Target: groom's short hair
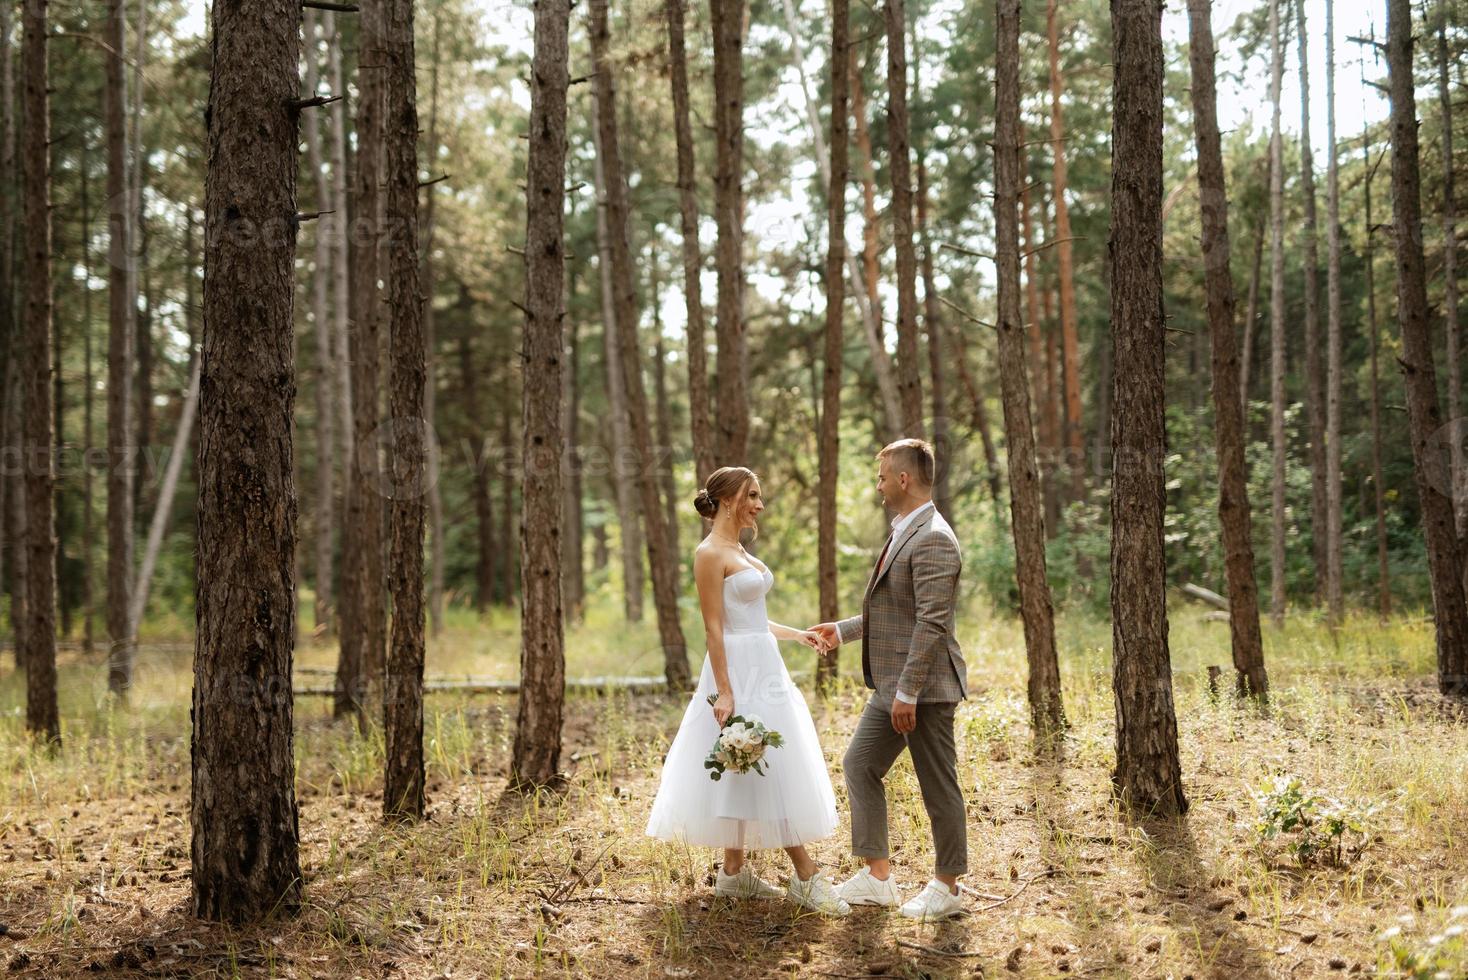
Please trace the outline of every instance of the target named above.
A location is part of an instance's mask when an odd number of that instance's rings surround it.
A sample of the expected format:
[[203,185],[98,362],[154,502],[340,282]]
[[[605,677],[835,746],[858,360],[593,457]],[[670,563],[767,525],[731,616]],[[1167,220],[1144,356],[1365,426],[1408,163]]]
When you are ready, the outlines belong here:
[[906,472],[922,486],[928,488],[933,486],[936,472],[936,460],[933,446],[925,440],[914,438],[906,438],[892,442],[879,451],[876,457],[879,460],[886,459],[894,471]]

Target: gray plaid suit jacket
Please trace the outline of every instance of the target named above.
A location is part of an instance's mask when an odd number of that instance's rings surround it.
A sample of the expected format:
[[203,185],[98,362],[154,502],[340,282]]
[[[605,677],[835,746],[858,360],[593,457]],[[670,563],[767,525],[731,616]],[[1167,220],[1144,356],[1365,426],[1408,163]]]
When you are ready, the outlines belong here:
[[955,625],[958,583],[963,561],[955,534],[935,506],[918,516],[890,546],[882,564],[873,570],[864,594],[862,614],[837,623],[842,643],[862,638],[864,680],[882,702],[890,705],[898,689],[922,703],[952,703],[967,698],[966,662],[956,638]]

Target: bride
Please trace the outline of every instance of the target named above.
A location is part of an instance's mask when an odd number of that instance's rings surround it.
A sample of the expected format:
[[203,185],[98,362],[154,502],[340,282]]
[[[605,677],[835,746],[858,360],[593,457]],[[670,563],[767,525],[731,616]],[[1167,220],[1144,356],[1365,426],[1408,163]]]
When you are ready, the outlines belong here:
[[[724,467],[712,473],[694,501],[699,514],[712,521],[712,530],[695,551],[694,569],[708,648],[699,682],[668,753],[646,831],[653,838],[725,849],[714,894],[737,899],[778,897],[780,890],[758,877],[745,860],[746,849],[782,847],[794,864],[786,894],[796,905],[828,915],[845,915],[851,910],[805,850],[805,843],[831,835],[837,824],[835,801],[825,762],[805,699],[792,681],[779,652],[777,640],[795,640],[820,650],[820,636],[768,621],[764,599],[774,580],[769,568],[746,552],[738,539],[741,530],[755,526],[764,505],[757,476],[744,467]],[[702,764],[726,720],[739,714],[757,714],[766,726],[782,735],[784,745],[767,750],[765,775],[729,773],[714,782]]]

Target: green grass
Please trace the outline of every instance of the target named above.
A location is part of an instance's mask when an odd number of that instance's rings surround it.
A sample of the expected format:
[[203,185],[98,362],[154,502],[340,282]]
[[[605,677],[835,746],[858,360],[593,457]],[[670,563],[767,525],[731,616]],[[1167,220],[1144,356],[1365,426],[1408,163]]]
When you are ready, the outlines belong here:
[[[1109,622],[1063,614],[1058,624],[1066,712],[1073,726],[1061,761],[1040,762],[1031,754],[1021,624],[975,603],[959,622],[973,693],[958,715],[962,778],[970,809],[971,917],[946,926],[915,926],[864,910],[843,923],[796,915],[785,903],[732,907],[711,901],[714,852],[653,842],[641,836],[664,749],[686,702],[677,697],[610,692],[569,698],[564,743],[565,790],[524,796],[504,792],[516,708],[512,697],[432,694],[424,723],[431,819],[415,828],[381,826],[382,733],[331,722],[329,698],[298,699],[296,750],[306,904],[291,919],[239,931],[193,921],[187,903],[190,650],[185,637],[155,631],[154,639],[186,642],[144,648],[132,707],[107,699],[102,665],[67,654],[61,666],[64,750],[54,755],[33,749],[23,733],[20,679],[0,667],[0,921],[10,928],[0,955],[19,975],[60,976],[86,969],[171,971],[192,975],[631,976],[971,975],[974,969],[1021,976],[1310,976],[1379,969],[1390,975],[1463,976],[1468,961],[1454,909],[1468,903],[1468,724],[1434,693],[1432,627],[1419,610],[1385,624],[1357,615],[1334,637],[1308,612],[1264,633],[1274,695],[1267,711],[1207,695],[1206,667],[1229,665],[1227,625],[1180,601],[1170,615],[1183,776],[1193,809],[1183,822],[1131,824],[1108,798],[1113,742]],[[1252,793],[1280,770],[1297,775],[1320,795],[1380,804],[1364,849],[1340,866],[1299,866],[1280,843],[1260,839]],[[517,616],[499,609],[485,619],[454,608],[427,653],[430,675],[514,678],[518,662]],[[566,637],[569,676],[661,674],[654,622],[626,628],[614,603],[598,602]],[[907,890],[922,883],[931,852],[917,781],[905,760],[888,777],[894,857]],[[811,702],[839,796],[841,755],[861,702],[855,654],[845,650],[842,688],[830,703]],[[297,666],[332,668],[336,650],[304,629]],[[837,876],[851,871],[843,829],[812,851]],[[809,650],[784,644],[793,671],[810,669]],[[795,602],[771,615],[801,625],[811,614]],[[783,854],[755,856],[767,877],[782,873]],[[940,957],[907,944],[979,955]],[[689,642],[696,671],[703,645]]]

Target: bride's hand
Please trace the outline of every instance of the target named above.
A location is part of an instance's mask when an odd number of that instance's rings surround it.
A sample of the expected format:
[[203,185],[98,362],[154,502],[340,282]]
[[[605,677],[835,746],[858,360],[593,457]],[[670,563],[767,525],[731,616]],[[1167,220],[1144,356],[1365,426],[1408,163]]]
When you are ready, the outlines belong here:
[[810,647],[819,653],[824,653],[827,649],[825,638],[821,634],[808,630],[798,632],[797,637],[798,641]]
[[734,713],[734,700],[731,694],[723,691],[713,703],[712,709],[717,723],[722,729]]

